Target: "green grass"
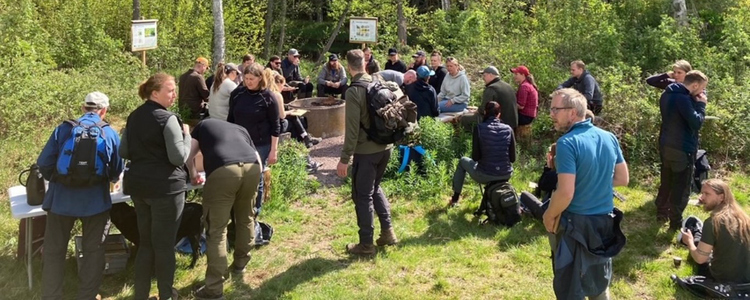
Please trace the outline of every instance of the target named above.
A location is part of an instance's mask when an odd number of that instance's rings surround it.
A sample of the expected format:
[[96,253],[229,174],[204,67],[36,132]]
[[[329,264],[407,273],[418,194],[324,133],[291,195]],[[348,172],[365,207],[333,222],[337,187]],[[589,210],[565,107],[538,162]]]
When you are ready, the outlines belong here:
[[[541,222],[526,218],[511,229],[481,224],[471,213],[478,207],[480,197],[475,183],[467,181],[460,207],[448,211],[444,208],[449,192],[448,175],[438,173],[452,172],[453,165],[442,165],[429,178],[439,182],[417,178],[412,175],[391,176],[383,184],[391,202],[395,229],[400,241],[399,245],[379,248],[378,254],[370,258],[351,257],[344,252],[345,244],[357,241],[357,226],[348,183],[340,187],[318,188],[317,192],[297,200],[273,205],[261,218],[275,227],[275,233],[271,245],[252,251],[253,257],[242,280],[233,278],[225,284],[226,299],[554,299],[547,237]],[[666,225],[654,222],[654,186],[617,189],[627,197],[627,202],[615,202],[625,213],[624,230],[629,242],[622,253],[614,259],[614,278],[611,291],[615,299],[683,299],[691,297],[676,288],[669,278],[672,273],[685,277],[694,271],[688,262],[680,270],[673,267],[672,256],[688,257],[686,248],[674,244],[675,236],[666,231]],[[28,291],[24,262],[15,258],[18,221],[11,219],[8,204],[0,206],[0,261],[3,267],[0,271],[0,299],[40,299],[41,265],[39,258],[34,260],[34,290]],[[101,290],[105,297],[111,299],[131,299],[133,290],[133,254],[125,272],[105,277]],[[20,142],[0,145],[5,168],[0,171],[0,183],[15,186],[15,171],[31,162],[22,156],[26,151]],[[183,296],[189,296],[191,287],[202,280],[206,265],[205,256],[200,259],[195,269],[188,269],[190,256],[178,255],[178,268],[175,285]],[[540,161],[521,156],[512,183],[519,191],[527,189],[527,182],[535,180]],[[750,177],[735,173],[730,180],[739,201],[747,206],[750,189]],[[66,273],[66,296],[73,297],[77,285],[75,258],[68,257]],[[704,218],[708,215],[698,207],[690,206],[686,212]],[[401,187],[396,196],[391,190]],[[151,294],[157,293],[154,281]]]

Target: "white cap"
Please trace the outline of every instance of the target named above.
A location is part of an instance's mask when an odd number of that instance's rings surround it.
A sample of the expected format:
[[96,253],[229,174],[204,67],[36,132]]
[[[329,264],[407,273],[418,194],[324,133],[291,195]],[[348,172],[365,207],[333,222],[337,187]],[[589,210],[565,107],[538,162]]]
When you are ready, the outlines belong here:
[[87,94],[84,101],[84,106],[90,108],[95,108],[100,109],[109,107],[109,98],[103,93],[97,91]]

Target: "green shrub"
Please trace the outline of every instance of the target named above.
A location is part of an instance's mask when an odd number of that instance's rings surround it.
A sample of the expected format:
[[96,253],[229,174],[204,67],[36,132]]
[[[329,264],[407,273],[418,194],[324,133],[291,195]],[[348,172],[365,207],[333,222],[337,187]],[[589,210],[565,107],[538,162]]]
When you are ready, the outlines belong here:
[[270,166],[272,174],[271,191],[269,203],[263,206],[267,210],[283,209],[287,207],[290,202],[298,200],[304,196],[315,191],[318,187],[316,182],[309,179],[306,171],[308,150],[303,144],[296,141],[287,140],[279,145],[278,154],[278,160],[276,164]]

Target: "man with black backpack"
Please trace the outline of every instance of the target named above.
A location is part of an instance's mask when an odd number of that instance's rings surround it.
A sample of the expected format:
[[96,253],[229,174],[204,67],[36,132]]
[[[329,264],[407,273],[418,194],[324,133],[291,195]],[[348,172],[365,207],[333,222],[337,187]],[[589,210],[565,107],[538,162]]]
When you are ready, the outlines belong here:
[[387,131],[375,125],[375,115],[371,108],[374,101],[373,92],[377,94],[388,94],[391,90],[383,89],[381,85],[365,72],[365,66],[364,53],[360,50],[356,49],[348,51],[346,56],[348,72],[352,75],[352,84],[346,92],[346,127],[344,144],[337,168],[337,172],[340,177],[346,177],[348,172],[348,165],[353,154],[352,176],[352,192],[359,229],[359,243],[348,244],[346,248],[349,253],[357,255],[374,255],[376,251],[373,241],[374,232],[373,219],[373,207],[377,214],[381,227],[381,235],[376,241],[379,246],[396,244],[397,240],[391,221],[390,205],[379,185],[381,181],[390,157],[393,140],[388,141]]
[[83,106],[84,115],[76,120],[69,120],[56,127],[37,160],[41,173],[50,182],[42,207],[48,213],[44,239],[42,287],[42,299],[62,299],[65,262],[71,231],[77,218],[81,220],[83,232],[82,245],[82,257],[79,262],[79,276],[80,281],[77,299],[100,299],[98,293],[105,265],[103,241],[106,234],[112,200],[110,196],[109,183],[118,181],[123,168],[123,162],[118,152],[120,141],[118,134],[103,120],[109,106],[109,98],[101,92],[92,92],[86,96]]

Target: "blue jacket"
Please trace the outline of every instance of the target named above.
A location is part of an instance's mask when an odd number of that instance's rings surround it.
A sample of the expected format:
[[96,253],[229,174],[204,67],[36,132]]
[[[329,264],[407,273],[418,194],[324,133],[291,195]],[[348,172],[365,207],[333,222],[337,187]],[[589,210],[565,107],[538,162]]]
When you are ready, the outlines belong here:
[[[61,215],[75,217],[86,217],[98,214],[110,210],[112,203],[109,188],[109,182],[85,188],[73,188],[67,187],[60,183],[51,181],[45,195],[42,207],[46,211]],[[70,134],[73,125],[64,122],[54,130],[38,158],[37,163],[44,178],[50,180],[55,170],[60,150]],[[123,169],[123,162],[118,152],[120,141],[118,134],[111,127],[105,126],[104,131],[107,148],[107,157],[109,161],[107,169],[108,178],[113,182],[118,181]],[[96,123],[102,121],[96,113],[86,113],[78,120]]]
[[405,87],[408,98],[417,105],[418,120],[425,116],[436,117],[440,114],[439,113],[437,102],[437,96],[436,92],[432,86],[422,80],[417,80],[417,81]]
[[674,148],[689,153],[696,153],[698,146],[698,135],[704,121],[705,115],[706,104],[694,100],[689,91],[682,83],[671,83],[665,90],[660,99],[660,107],[662,122],[660,132],[660,146]]
[[626,238],[620,227],[624,215],[620,210],[615,208],[611,213],[602,215],[580,215],[564,211],[560,219],[559,230],[556,235],[557,245],[552,245],[555,249],[553,258],[554,274],[553,286],[557,299],[581,299],[585,297],[598,295],[605,291],[611,281],[612,271],[612,265],[611,258],[617,255],[624,247],[626,243]]
[[512,128],[508,125],[503,123],[497,118],[490,118],[477,125],[474,131],[472,158],[478,162],[477,169],[485,174],[492,176],[503,176],[512,174],[513,169],[512,164],[515,160],[515,141]]

